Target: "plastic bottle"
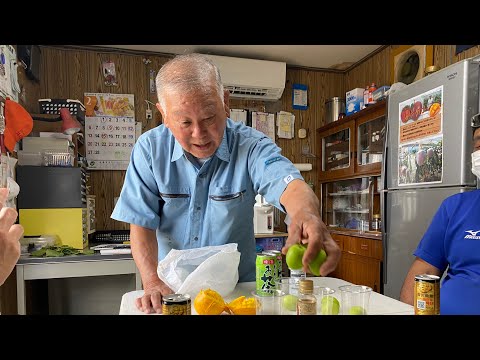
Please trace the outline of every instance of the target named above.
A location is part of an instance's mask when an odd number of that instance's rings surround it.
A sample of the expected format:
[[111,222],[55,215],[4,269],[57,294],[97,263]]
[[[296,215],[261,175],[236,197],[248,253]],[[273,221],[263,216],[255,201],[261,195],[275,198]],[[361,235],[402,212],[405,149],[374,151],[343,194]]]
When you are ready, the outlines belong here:
[[377,91],[377,87],[375,83],[372,83],[369,88],[368,91],[369,92],[368,99],[368,105],[376,103],[377,102],[373,100],[373,93],[376,89]]
[[299,290],[297,304],[297,315],[317,315],[317,300],[313,292],[314,287],[313,280],[307,279],[301,279],[299,285]]
[[306,273],[302,269],[296,270],[289,269],[290,273],[290,276],[291,280],[289,292],[294,295],[298,295],[299,283],[301,280],[306,278]]
[[363,93],[363,107],[360,108],[362,109],[366,107],[367,107],[369,99],[369,85],[367,85]]

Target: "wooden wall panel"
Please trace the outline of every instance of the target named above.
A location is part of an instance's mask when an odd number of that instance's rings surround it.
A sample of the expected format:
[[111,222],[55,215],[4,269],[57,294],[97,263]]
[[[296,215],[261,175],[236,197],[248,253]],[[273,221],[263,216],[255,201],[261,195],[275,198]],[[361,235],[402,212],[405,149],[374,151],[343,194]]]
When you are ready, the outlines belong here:
[[390,64],[390,59],[391,47],[387,47],[375,55],[367,59],[345,74],[345,87],[346,91],[356,88],[363,88],[373,82],[378,86],[391,85]]
[[[135,108],[136,120],[142,122],[143,132],[161,124],[161,115],[154,106],[150,105],[153,112],[153,119],[149,121],[145,120],[146,99],[156,104],[156,95],[149,92],[149,73],[152,68],[156,72],[170,57],[151,54],[136,54],[114,51],[42,46],[41,77],[40,85],[35,86],[26,82],[26,105],[29,111],[38,112],[38,97],[83,99],[84,92],[130,93],[135,95]],[[317,184],[317,159],[302,155],[302,146],[307,145],[314,156],[317,148],[316,129],[324,124],[325,101],[335,96],[345,98],[345,92],[356,87],[363,87],[372,82],[381,85],[390,84],[390,53],[393,46],[389,46],[359,64],[347,72],[317,70],[287,67],[285,90],[281,100],[273,102],[268,102],[231,99],[231,108],[240,108],[259,111],[276,112],[282,110],[294,113],[296,117],[294,139],[277,139],[277,143],[282,149],[283,154],[294,162],[302,162],[312,163],[314,171],[302,173],[306,181]],[[125,175],[125,171],[91,171],[90,181],[91,193],[96,195],[97,230],[127,229],[128,225],[109,219],[113,208],[114,197],[119,196]],[[434,50],[434,64],[444,67],[452,63],[480,53],[479,46],[474,47],[454,57],[454,45],[435,45]],[[292,87],[294,83],[304,84],[308,86],[308,110],[292,110]],[[101,71],[102,61],[113,60],[116,66],[118,87],[106,87]],[[306,139],[298,139],[297,133],[300,126],[308,130]],[[318,187],[314,186],[316,193],[320,195]]]
[[[126,54],[118,52],[107,52],[42,46],[41,79],[37,98],[30,102],[30,111],[38,112],[38,98],[67,98],[78,99],[83,101],[84,92],[126,93],[135,95],[135,111],[136,121],[142,122],[143,132],[161,123],[161,117],[154,105],[149,105],[155,115],[151,121],[145,120],[146,99],[156,104],[156,94],[151,94],[149,90],[149,77],[150,69],[156,70],[169,59],[168,57],[137,55]],[[96,230],[107,230],[128,229],[128,224],[118,222],[110,219],[114,204],[114,197],[119,196],[124,181],[125,171],[91,171],[89,181],[90,193],[96,196]],[[102,71],[102,61],[112,60],[115,64],[118,86],[105,86]],[[149,61],[144,61],[147,57]]]

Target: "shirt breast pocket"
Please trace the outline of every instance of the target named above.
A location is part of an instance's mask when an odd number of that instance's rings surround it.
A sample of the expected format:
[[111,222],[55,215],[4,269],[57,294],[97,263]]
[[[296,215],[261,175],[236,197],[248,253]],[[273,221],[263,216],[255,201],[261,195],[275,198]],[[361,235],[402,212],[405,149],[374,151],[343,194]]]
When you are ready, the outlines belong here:
[[190,194],[184,191],[166,191],[164,192],[160,192],[161,197],[164,202],[163,211],[166,212],[173,210],[177,211],[182,210],[187,211],[189,206]]

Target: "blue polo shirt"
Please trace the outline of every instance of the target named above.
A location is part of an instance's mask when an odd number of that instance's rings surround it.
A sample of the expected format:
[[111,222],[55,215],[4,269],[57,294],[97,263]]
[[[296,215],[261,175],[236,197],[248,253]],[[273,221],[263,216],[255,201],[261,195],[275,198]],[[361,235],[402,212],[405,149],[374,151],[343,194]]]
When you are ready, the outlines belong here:
[[453,195],[444,200],[434,216],[430,225],[413,254],[441,270],[448,268],[440,290],[440,314],[480,314],[480,189]]
[[159,251],[158,256],[159,260],[163,259],[171,249],[188,249],[237,242],[240,253],[239,282],[255,281],[255,268],[256,250],[253,226],[253,209],[256,194],[262,194],[267,202],[282,210],[279,200],[288,183],[294,179],[303,179],[300,173],[288,159],[281,155],[281,149],[265,134],[241,123],[228,120],[222,141],[215,154],[202,164],[189,161],[181,146],[173,136],[169,129],[162,125],[148,131],[140,136],[133,149],[121,194],[111,216],[113,219],[156,230]]

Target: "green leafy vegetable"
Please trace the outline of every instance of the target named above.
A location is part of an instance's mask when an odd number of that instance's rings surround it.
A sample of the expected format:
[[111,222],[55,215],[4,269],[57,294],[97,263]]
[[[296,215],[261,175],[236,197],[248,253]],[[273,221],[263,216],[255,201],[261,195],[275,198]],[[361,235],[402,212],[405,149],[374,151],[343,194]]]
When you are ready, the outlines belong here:
[[60,246],[48,246],[32,252],[29,256],[40,257],[58,257],[74,255],[90,255],[94,254],[94,250],[90,249],[86,249],[82,250],[76,249],[68,245],[62,245]]

